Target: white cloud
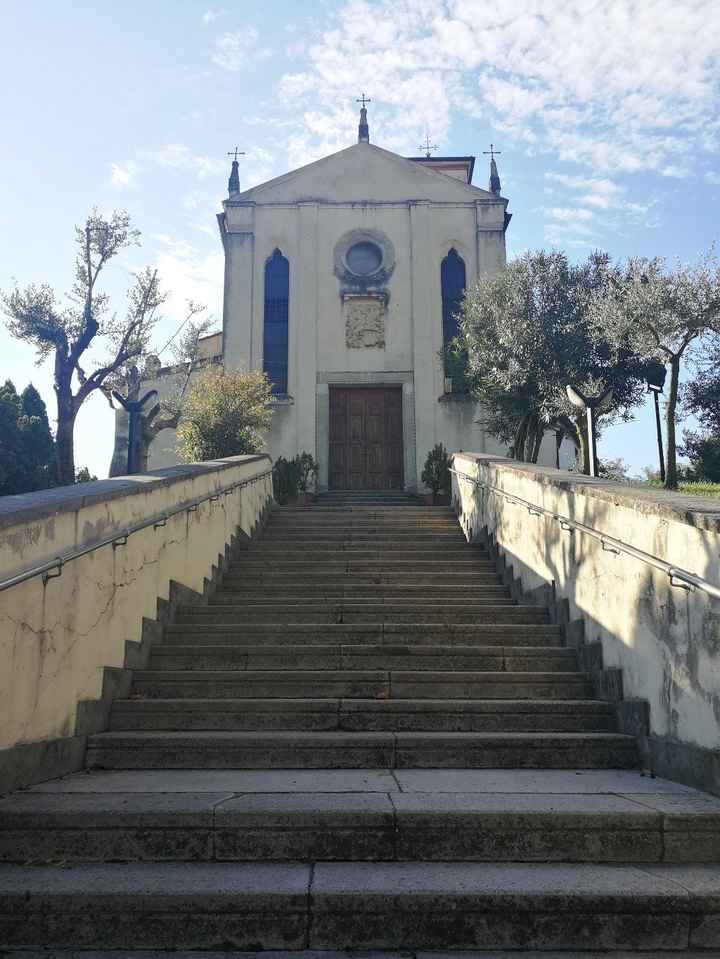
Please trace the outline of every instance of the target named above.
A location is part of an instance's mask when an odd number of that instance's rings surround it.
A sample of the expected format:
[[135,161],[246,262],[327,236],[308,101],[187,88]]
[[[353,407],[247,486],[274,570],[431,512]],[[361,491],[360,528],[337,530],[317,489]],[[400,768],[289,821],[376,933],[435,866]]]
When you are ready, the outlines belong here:
[[241,31],[225,33],[215,41],[215,51],[212,57],[213,62],[222,68],[234,72],[239,70],[248,62],[269,57],[270,51],[259,44],[260,36],[256,28],[248,27]]
[[[691,157],[711,150],[720,138],[720,128],[715,121],[720,83],[720,32],[710,27],[717,19],[717,0],[605,0],[581,0],[549,4],[544,0],[509,0],[489,7],[486,0],[406,0],[345,0],[326,28],[318,32],[301,70],[285,75],[279,85],[280,100],[297,115],[296,128],[287,138],[291,162],[307,161],[353,141],[354,125],[349,119],[356,110],[348,91],[365,89],[374,101],[370,110],[371,138],[401,152],[413,151],[427,128],[442,150],[455,113],[465,112],[469,104],[510,146],[523,144],[588,170],[599,181],[613,174],[654,171],[668,178],[692,174]],[[596,208],[614,206],[611,196],[593,188]]]
[[593,219],[595,215],[591,210],[575,207],[553,207],[551,208],[542,208],[542,212],[554,220],[564,222],[568,221],[575,223],[579,221],[589,221]]
[[161,167],[193,173],[200,180],[204,180],[210,177],[218,176],[227,170],[227,163],[217,158],[195,153],[186,145],[172,143],[153,151],[148,152],[148,157]]
[[211,8],[204,13],[202,17],[203,22],[207,25],[212,23],[227,13],[226,9],[220,8],[215,9]]
[[215,316],[222,316],[222,301],[224,258],[222,250],[211,252],[200,250],[191,244],[162,234],[155,234],[150,238],[157,242],[161,249],[155,261],[163,288],[170,293],[163,310],[165,318],[163,330],[170,329],[184,318],[188,299],[206,305],[209,313]]
[[705,175],[705,179],[709,182],[714,185],[720,185],[720,173],[715,171],[706,171]]
[[137,176],[139,172],[139,165],[135,162],[129,159],[123,166],[113,163],[111,166],[111,181],[113,186],[120,188],[131,188],[137,186]]

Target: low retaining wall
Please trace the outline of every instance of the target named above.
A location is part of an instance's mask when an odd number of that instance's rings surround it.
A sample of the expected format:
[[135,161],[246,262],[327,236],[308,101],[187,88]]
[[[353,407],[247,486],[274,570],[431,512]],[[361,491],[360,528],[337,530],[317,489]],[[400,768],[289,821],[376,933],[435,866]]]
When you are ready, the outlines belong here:
[[[589,650],[601,648],[602,656],[593,658],[610,679],[598,677],[597,689],[608,698],[643,700],[649,705],[649,728],[640,740],[645,762],[655,773],[720,793],[720,603],[698,589],[691,591],[673,586],[668,575],[583,533],[564,530],[561,523],[506,499],[499,490],[585,525],[720,586],[720,504],[717,500],[633,488],[622,484],[480,454],[458,453],[453,457],[455,471],[477,478],[482,487],[453,474],[453,501],[468,539],[486,538],[520,581],[523,590],[548,598],[548,586],[554,615],[582,622],[582,638],[574,628],[567,635],[583,643],[586,663],[594,662]],[[619,710],[620,718],[630,717],[628,731],[637,732],[637,716],[645,710]]]
[[[155,470],[150,473],[0,499],[0,581],[154,518],[158,521],[122,540],[63,564],[61,575],[46,580],[40,575],[0,592],[0,792],[82,767],[86,736],[106,727],[111,699],[128,691],[132,668],[145,665],[151,647],[178,601],[202,602],[212,586],[213,573],[224,564],[234,542],[252,537],[272,498],[269,456],[255,455]],[[193,507],[194,501],[245,480],[255,481]],[[163,521],[163,514],[178,508],[182,510]]]

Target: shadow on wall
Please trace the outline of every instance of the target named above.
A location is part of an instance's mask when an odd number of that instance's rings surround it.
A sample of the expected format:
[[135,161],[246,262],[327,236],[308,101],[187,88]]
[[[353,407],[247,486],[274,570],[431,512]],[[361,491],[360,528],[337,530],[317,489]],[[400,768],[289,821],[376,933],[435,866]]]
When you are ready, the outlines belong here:
[[[559,520],[548,517],[454,475],[453,496],[463,528],[470,539],[489,539],[527,593],[551,585],[556,600],[567,603],[569,620],[582,620],[585,648],[600,644],[604,669],[621,669],[625,698],[647,701],[651,727],[643,744],[647,763],[655,772],[720,793],[720,603],[699,590],[690,591],[673,585],[666,573],[577,531],[565,530]],[[577,521],[720,585],[720,536],[712,521],[703,528],[693,518],[685,497],[678,498],[676,515],[656,496],[644,500],[617,484],[602,483],[602,495],[596,495],[596,487],[570,474],[473,454],[457,454],[455,468],[562,517]]]

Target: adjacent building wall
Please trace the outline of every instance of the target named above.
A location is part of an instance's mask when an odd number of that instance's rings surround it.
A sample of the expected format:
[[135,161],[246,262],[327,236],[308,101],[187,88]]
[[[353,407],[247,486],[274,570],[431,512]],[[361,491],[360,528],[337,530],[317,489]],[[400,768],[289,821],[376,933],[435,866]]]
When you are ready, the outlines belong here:
[[[625,697],[648,701],[651,731],[644,744],[647,761],[657,773],[720,792],[720,603],[699,590],[692,592],[673,586],[666,574],[624,553],[617,554],[581,532],[565,532],[559,522],[532,513],[526,508],[453,475],[453,497],[468,538],[491,537],[527,591],[552,582],[558,600],[567,599],[570,618],[584,621],[585,643],[601,642],[604,666],[621,668]],[[454,468],[560,516],[568,517],[720,586],[720,503],[712,499],[649,491],[552,469],[464,452],[454,456]]]
[[[268,475],[254,483],[167,519],[167,523],[133,533],[124,545],[107,545],[64,565],[60,576],[44,582],[39,576],[0,592],[0,789],[31,779],[36,766],[53,767],[48,757],[61,755],[77,766],[84,744],[78,724],[78,704],[101,700],[109,669],[126,666],[126,643],[140,643],[144,622],[157,620],[159,603],[171,601],[171,583],[180,584],[201,602],[206,581],[236,536],[251,536],[273,492]],[[41,564],[231,484],[266,473],[271,466],[267,456],[235,457],[208,463],[157,470],[150,473],[0,499],[0,581]]]

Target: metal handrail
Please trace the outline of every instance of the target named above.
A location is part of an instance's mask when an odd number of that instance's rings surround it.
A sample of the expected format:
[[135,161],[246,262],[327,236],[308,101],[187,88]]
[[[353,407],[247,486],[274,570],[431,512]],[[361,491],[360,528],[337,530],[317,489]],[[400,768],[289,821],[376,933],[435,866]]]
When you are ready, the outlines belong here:
[[625,553],[667,574],[671,586],[691,591],[698,589],[716,599],[720,599],[720,588],[707,580],[679,567],[674,566],[661,559],[609,535],[601,533],[593,528],[560,514],[555,513],[521,498],[500,488],[484,482],[470,475],[451,468],[451,473],[499,495],[510,501],[526,508],[530,514],[548,517],[559,523],[563,531],[571,533],[577,531],[599,541],[604,551],[617,554]]
[[233,492],[237,489],[244,488],[272,475],[272,470],[267,470],[262,473],[248,479],[237,481],[229,485],[187,501],[176,507],[155,514],[142,521],[115,531],[106,537],[62,554],[42,564],[32,567],[4,580],[0,580],[0,592],[40,575],[45,586],[50,579],[61,577],[64,566],[70,562],[110,544],[114,549],[124,546],[131,535],[152,526],[154,530],[165,526],[168,519],[183,512],[188,513],[196,511],[199,505],[207,501],[214,501]]

